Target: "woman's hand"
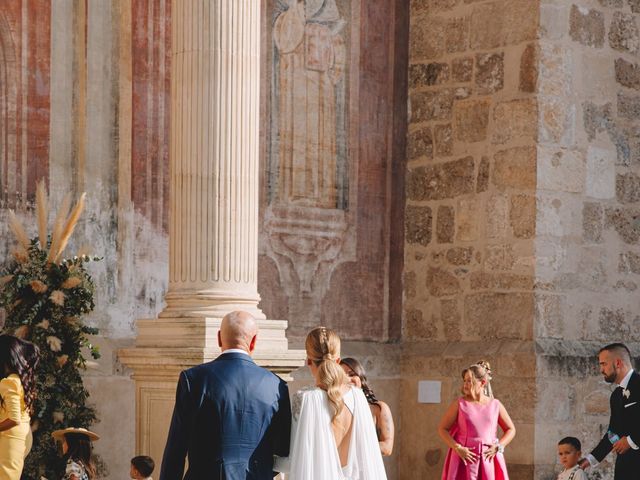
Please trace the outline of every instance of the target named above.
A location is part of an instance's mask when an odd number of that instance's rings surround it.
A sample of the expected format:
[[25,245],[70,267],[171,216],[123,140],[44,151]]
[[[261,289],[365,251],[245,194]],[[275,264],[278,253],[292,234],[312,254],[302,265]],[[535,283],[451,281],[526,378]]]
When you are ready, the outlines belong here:
[[454,450],[459,456],[463,461],[465,465],[469,463],[473,463],[478,459],[478,455],[468,448],[463,446],[459,444],[455,444]]
[[493,460],[494,457],[499,453],[500,449],[499,444],[495,444],[491,445],[484,444],[487,448],[484,450],[483,455],[486,460]]

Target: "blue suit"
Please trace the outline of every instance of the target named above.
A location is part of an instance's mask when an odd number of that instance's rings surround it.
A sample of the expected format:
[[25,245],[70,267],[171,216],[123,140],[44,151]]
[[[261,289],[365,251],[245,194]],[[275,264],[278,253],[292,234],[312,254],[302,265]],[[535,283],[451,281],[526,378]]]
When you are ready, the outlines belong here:
[[274,374],[256,365],[249,356],[239,352],[224,353],[212,361],[181,372],[177,388],[175,406],[161,467],[160,480],[178,480],[183,478],[185,456],[188,456],[188,468],[184,480],[272,480],[273,455],[287,456],[289,452],[291,413],[287,384]]

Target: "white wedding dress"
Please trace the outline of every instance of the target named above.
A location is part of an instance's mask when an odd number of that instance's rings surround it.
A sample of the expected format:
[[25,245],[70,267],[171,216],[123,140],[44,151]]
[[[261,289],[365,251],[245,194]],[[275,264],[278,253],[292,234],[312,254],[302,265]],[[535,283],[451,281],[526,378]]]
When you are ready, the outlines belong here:
[[343,397],[344,404],[351,412],[353,417],[347,464],[342,467],[332,430],[330,407],[326,392],[319,388],[310,388],[299,391],[294,395],[292,405],[292,426],[290,456],[286,458],[276,458],[275,469],[286,474],[286,480],[387,480],[371,412],[363,392],[359,388],[352,387]]

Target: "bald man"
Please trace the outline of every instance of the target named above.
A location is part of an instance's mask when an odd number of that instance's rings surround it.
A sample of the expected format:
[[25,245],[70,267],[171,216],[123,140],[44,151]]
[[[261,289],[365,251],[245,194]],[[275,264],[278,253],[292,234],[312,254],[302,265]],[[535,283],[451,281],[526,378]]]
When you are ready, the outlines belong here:
[[[175,406],[161,467],[160,480],[249,480],[265,480],[273,478],[273,455],[288,456],[291,420],[289,395],[286,383],[274,374],[256,365],[252,359],[259,329],[255,320],[248,312],[234,311],[223,317],[217,340],[223,353],[214,360],[181,372],[177,388]],[[184,473],[185,457],[188,457],[188,470]]]
[[640,376],[633,369],[629,350],[623,343],[613,343],[602,348],[598,354],[600,370],[606,382],[617,385],[610,397],[610,419],[607,432],[593,451],[584,459],[580,460],[580,466],[584,469],[599,463],[612,451],[616,452],[616,456],[614,480],[637,480],[640,476],[640,412]]

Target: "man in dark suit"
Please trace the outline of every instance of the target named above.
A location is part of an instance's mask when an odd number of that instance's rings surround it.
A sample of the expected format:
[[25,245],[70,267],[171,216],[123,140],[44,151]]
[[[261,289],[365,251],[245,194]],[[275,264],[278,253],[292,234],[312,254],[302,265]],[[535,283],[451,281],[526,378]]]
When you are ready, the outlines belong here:
[[255,347],[258,329],[254,319],[248,312],[236,311],[223,318],[217,338],[223,353],[213,361],[182,371],[178,383],[174,410],[161,467],[160,480],[183,480],[185,456],[188,456],[188,468],[184,480],[265,480],[273,478],[273,455],[287,456],[289,452],[291,413],[287,384],[274,374],[256,365],[251,357]]
[[601,373],[607,383],[613,383],[617,385],[610,398],[610,419],[608,430],[596,448],[584,459],[580,461],[581,468],[585,469],[600,462],[613,450],[617,455],[615,466],[614,480],[637,480],[640,476],[640,400],[640,376],[632,368],[630,351],[624,344],[614,343],[604,347],[599,351],[598,356]]

